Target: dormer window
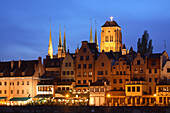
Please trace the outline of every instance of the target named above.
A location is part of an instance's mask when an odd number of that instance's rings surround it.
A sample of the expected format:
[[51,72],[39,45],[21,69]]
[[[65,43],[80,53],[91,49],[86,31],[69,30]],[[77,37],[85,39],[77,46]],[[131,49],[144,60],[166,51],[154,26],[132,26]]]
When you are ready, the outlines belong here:
[[83,48],[83,52],[86,52],[86,48]]
[[140,60],[137,60],[137,65],[140,65]]

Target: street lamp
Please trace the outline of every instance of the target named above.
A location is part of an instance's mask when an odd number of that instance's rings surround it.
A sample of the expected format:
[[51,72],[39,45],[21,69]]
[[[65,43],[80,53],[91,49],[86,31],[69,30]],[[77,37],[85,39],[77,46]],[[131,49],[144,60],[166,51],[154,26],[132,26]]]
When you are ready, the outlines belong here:
[[68,96],[70,95],[66,94],[66,98],[70,97]]
[[110,96],[110,94],[107,94],[108,99]]
[[153,95],[156,96],[156,94]]

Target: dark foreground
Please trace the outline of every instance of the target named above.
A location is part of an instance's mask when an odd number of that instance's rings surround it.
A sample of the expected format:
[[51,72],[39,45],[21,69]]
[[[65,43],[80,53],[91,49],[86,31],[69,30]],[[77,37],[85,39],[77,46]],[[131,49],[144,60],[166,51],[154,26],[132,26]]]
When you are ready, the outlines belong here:
[[85,106],[72,106],[74,107],[68,106],[19,106],[12,106],[10,107],[0,106],[0,113],[170,113],[170,107],[103,107]]

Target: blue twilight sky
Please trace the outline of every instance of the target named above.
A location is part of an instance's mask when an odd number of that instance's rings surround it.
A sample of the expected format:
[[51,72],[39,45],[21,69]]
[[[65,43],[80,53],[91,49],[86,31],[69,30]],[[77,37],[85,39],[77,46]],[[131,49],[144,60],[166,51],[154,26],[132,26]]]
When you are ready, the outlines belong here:
[[144,30],[148,30],[151,39],[153,40],[154,52],[161,52],[165,50],[164,46],[164,42],[166,42],[166,49],[170,55],[170,47],[169,43],[170,31],[170,0],[59,0],[0,0],[0,37],[1,41],[0,46],[0,60],[20,60],[37,59],[38,55],[44,58],[48,52],[48,48],[50,27],[49,21],[51,18],[52,39],[54,54],[56,54],[57,50],[59,34],[59,27],[61,23],[62,39],[64,32],[64,26],[65,24],[67,46],[72,53],[77,48],[77,44],[81,45],[81,41],[85,40],[89,40],[90,34],[90,19],[92,19],[93,35],[94,37],[95,23],[95,19],[97,22],[98,38],[100,44],[100,34],[101,30],[100,28],[106,21],[110,20],[109,16],[113,16],[115,21],[121,26],[122,30],[122,37],[123,41],[128,47],[133,46],[134,50],[136,50],[138,38],[142,36]]

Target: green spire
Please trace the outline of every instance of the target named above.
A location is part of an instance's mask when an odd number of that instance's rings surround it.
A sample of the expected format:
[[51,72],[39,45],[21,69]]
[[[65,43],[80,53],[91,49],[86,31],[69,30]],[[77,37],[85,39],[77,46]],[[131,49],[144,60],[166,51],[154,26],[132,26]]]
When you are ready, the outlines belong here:
[[61,34],[61,27],[60,25],[60,29],[59,38],[59,43],[58,47],[62,47],[62,43]]
[[[93,39],[92,32],[92,22],[91,22],[90,35],[90,43],[93,43]],[[90,20],[91,20],[91,19],[90,18]]]
[[63,45],[63,49],[66,53],[66,42],[65,29],[65,25],[64,27],[64,40]]
[[52,45],[51,32],[51,20],[50,22],[50,32],[49,41],[48,50],[48,54],[52,60],[53,57],[53,49]]

